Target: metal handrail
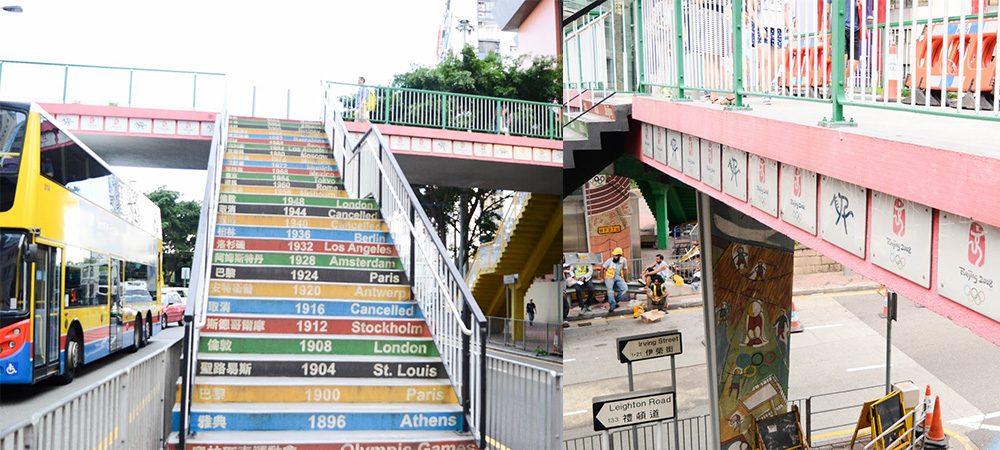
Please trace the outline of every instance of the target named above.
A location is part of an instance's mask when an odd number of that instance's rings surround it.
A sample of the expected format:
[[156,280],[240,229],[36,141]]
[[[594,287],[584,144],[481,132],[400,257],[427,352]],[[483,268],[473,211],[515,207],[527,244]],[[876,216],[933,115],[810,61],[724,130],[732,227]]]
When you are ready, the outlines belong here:
[[[494,267],[520,217],[531,194],[526,192],[519,192],[513,198],[513,203],[510,204],[501,221],[500,226],[495,237],[492,241],[481,245],[473,258],[472,263],[466,276],[466,282],[470,287],[474,285],[480,273],[484,270]],[[487,264],[483,266],[481,256],[486,256]]]
[[2,76],[4,64],[11,64],[35,66],[56,67],[60,67],[64,68],[62,93],[61,102],[66,104],[68,94],[70,69],[78,68],[81,69],[93,69],[123,71],[128,71],[129,75],[128,97],[127,106],[132,106],[132,98],[134,81],[133,76],[135,72],[140,72],[169,74],[192,75],[193,79],[192,96],[192,110],[196,109],[197,105],[197,85],[199,76],[222,77],[227,77],[224,73],[159,69],[108,66],[77,64],[68,64],[30,61],[8,60],[0,60],[0,76]]
[[196,245],[192,263],[192,274],[189,291],[191,300],[186,305],[184,315],[185,330],[182,356],[186,362],[182,372],[181,410],[180,414],[179,433],[180,446],[183,447],[190,428],[189,420],[192,397],[192,390],[195,374],[195,365],[198,347],[197,343],[200,332],[207,322],[207,308],[211,273],[211,258],[215,235],[221,182],[222,162],[226,152],[228,141],[228,111],[225,107],[216,119],[207,170],[206,186],[199,221]]
[[[377,202],[407,273],[413,295],[433,332],[433,337],[453,385],[459,395],[464,417],[463,425],[477,436],[481,448],[485,448],[486,398],[486,319],[436,233],[384,138],[376,127],[372,126],[355,142],[344,123],[342,105],[331,91],[329,84],[324,84],[325,97],[324,125],[347,192],[355,198],[373,197]],[[418,278],[430,281],[429,285],[419,282]],[[418,267],[417,258],[422,257],[423,261]]]
[[[370,122],[396,125],[413,126],[557,139],[562,138],[561,129],[557,126],[558,112],[561,108],[559,104],[437,91],[374,85],[364,85],[328,81],[323,84],[327,91],[338,89],[337,94],[331,94],[332,99],[341,103],[347,116],[352,118],[358,112],[356,95],[361,85],[368,89],[368,95],[375,95],[375,108],[368,112]],[[502,121],[504,107],[509,111]]]

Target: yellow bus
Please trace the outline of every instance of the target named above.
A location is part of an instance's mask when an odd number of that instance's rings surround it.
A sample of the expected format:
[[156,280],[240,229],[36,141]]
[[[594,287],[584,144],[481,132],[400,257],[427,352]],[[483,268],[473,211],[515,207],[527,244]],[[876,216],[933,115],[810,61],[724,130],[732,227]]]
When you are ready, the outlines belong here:
[[160,290],[162,286],[162,231],[159,207],[117,177],[101,159],[62,127],[36,104],[0,102],[0,384],[29,384],[53,377],[67,384],[81,366],[123,349],[134,351],[143,346],[161,329]]

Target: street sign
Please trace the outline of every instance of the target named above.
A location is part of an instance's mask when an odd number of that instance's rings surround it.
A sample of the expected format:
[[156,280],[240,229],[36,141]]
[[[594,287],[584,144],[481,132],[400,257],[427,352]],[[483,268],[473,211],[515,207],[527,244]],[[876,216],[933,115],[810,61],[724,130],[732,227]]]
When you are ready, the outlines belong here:
[[511,274],[509,275],[505,275],[503,276],[504,284],[516,284],[518,281],[518,274]]
[[655,389],[602,396],[592,398],[594,431],[601,431],[616,428],[666,420],[676,418],[676,396],[673,387]]
[[190,274],[191,268],[189,267],[182,267],[181,270],[181,279],[187,280],[190,279]]
[[620,363],[626,363],[649,359],[676,355],[682,353],[681,333],[677,329],[664,332],[660,332],[617,338],[617,345]]

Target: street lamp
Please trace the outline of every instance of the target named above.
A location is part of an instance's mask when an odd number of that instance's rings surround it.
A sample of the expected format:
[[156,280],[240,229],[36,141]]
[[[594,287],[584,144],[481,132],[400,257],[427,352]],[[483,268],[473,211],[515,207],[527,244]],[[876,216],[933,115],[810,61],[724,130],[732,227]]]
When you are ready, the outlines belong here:
[[475,27],[472,27],[467,19],[459,19],[459,25],[455,28],[461,32],[462,32],[463,40],[463,48],[467,44],[466,37],[468,33],[470,36]]
[[11,5],[9,6],[3,6],[2,9],[4,11],[14,13],[19,13],[23,12],[23,8],[17,5]]

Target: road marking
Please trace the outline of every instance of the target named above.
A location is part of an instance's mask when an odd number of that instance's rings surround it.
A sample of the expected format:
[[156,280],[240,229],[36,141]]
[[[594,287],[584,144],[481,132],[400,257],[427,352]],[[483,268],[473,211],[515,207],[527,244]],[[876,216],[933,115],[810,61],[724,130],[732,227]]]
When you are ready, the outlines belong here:
[[984,421],[1000,417],[1000,411],[995,411],[997,412],[988,413],[984,415],[978,415],[952,420],[947,422],[975,429],[985,429],[993,431],[1000,431],[1000,426],[995,425],[983,424]]
[[802,300],[814,298],[818,298],[838,296],[843,296],[860,295],[872,293],[877,293],[873,288],[868,290],[847,291],[828,293],[793,296],[793,299],[798,300]]
[[848,372],[854,372],[868,370],[876,369],[881,368],[885,368],[886,364],[881,364],[879,365],[861,367],[849,369],[845,370]]
[[[845,430],[836,431],[812,436],[812,441],[815,442],[823,439],[830,438],[854,433],[854,429],[843,429]],[[964,446],[966,450],[973,450],[973,448],[968,440],[945,428],[944,432],[961,442]],[[858,433],[858,437],[870,436],[870,429],[865,429]]]
[[563,362],[564,364],[570,362],[577,360],[574,358],[570,359],[564,359]]
[[486,435],[486,441],[492,446],[498,449],[499,450],[510,450],[509,448],[494,439],[488,435]]
[[823,325],[815,326],[811,325],[808,327],[804,327],[809,330],[810,330],[826,328],[841,327],[845,324],[831,324],[827,325]]
[[564,413],[564,417],[569,416],[587,413],[589,411],[587,410],[578,410],[580,411],[576,411],[568,413]]

